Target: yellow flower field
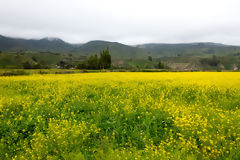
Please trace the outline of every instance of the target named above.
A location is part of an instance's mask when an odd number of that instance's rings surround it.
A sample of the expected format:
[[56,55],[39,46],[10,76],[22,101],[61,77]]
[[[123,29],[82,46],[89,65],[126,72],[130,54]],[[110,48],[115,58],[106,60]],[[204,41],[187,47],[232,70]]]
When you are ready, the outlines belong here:
[[197,159],[240,159],[240,72],[202,72],[172,73],[122,73],[88,73],[57,75],[40,75],[0,77],[0,159],[105,159]]

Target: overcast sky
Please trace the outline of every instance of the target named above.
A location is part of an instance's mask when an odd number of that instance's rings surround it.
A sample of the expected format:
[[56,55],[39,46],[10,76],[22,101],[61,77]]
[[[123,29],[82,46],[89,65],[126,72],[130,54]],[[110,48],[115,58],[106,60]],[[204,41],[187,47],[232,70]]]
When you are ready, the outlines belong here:
[[127,44],[136,44],[153,42],[166,43],[206,42],[218,42],[228,44],[240,45],[240,0],[0,0],[0,34],[7,36],[27,38],[58,37],[70,43],[83,43],[92,40],[101,40],[116,41]]

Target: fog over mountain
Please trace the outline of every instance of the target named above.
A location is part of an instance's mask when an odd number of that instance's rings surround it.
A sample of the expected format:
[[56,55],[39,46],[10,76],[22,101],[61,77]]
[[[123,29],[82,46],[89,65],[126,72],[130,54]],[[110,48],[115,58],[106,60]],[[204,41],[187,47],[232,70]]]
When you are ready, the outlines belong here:
[[90,56],[99,53],[99,51],[109,47],[113,59],[145,59],[149,56],[158,57],[168,56],[166,57],[183,56],[191,56],[214,55],[222,56],[225,55],[231,55],[240,53],[240,47],[238,46],[227,45],[219,43],[202,42],[196,43],[179,43],[175,44],[159,43],[150,43],[134,45],[128,45],[117,42],[103,41],[99,40],[95,40],[80,44],[74,44],[68,43],[58,38],[47,37],[40,39],[31,39],[13,38],[0,35],[0,51],[9,52],[50,52],[57,53],[72,54],[80,56]]
[[13,37],[33,38],[40,39],[44,37],[58,37],[69,43],[85,43],[92,40],[98,40],[115,41],[126,44],[133,45],[145,43],[178,43],[201,42],[216,42],[235,45],[240,45],[240,21],[239,17],[240,13],[239,7],[240,1],[236,0],[168,0],[144,0],[140,1],[136,0],[114,0],[116,1],[108,0],[50,0],[0,0],[0,34]]

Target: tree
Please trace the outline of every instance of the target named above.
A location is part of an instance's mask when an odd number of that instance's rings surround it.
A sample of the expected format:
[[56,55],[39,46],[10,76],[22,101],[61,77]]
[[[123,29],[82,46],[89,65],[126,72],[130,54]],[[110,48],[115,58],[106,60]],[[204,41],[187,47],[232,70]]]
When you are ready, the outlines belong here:
[[87,66],[86,62],[80,62],[77,66],[76,68],[79,69],[86,69],[87,67]]
[[66,65],[66,63],[65,62],[61,60],[59,63],[59,67],[62,69],[64,69]]
[[37,62],[37,59],[34,55],[32,58],[33,61]]
[[219,60],[218,60],[216,55],[213,55],[211,59],[209,61],[209,65],[213,66],[217,66],[219,64]]
[[27,61],[23,63],[23,68],[26,69],[32,69],[33,68],[31,64]]
[[164,69],[165,66],[164,65],[162,62],[159,62],[157,66],[158,69]]
[[90,56],[87,62],[87,68],[90,69],[99,69],[99,60],[97,55],[96,54],[91,56]]
[[109,53],[109,48],[105,49],[107,50],[102,50],[100,51],[100,55],[99,59],[97,54],[91,56],[86,60],[88,61],[80,62],[77,66],[77,68],[80,69],[106,69],[111,67],[111,57]]
[[109,47],[106,48],[108,49],[100,51],[100,57],[99,61],[100,65],[100,68],[105,69],[112,67],[111,66],[111,55],[109,53]]
[[148,56],[148,60],[151,61],[152,61],[152,57],[150,56]]

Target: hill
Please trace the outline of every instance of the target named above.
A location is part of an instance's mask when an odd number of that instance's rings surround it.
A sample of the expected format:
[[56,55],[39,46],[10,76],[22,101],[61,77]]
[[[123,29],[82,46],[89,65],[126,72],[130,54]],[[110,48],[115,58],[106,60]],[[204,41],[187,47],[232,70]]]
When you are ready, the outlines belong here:
[[238,46],[224,45],[224,44],[205,42],[207,43],[201,42],[199,43],[189,43],[171,44],[157,43],[153,43],[137,45],[136,47],[143,49],[151,53],[151,55],[159,57],[165,56],[169,57],[176,56],[197,56],[216,55],[221,56],[225,55],[229,55],[233,54],[240,53],[240,47]]
[[164,44],[166,43],[153,43],[143,44],[132,46],[127,45],[116,42],[103,41],[99,40],[92,41],[82,44],[71,44],[64,41],[58,38],[50,38],[48,37],[37,40],[38,39],[26,39],[6,37],[0,35],[0,50],[5,52],[9,52],[11,51],[15,52],[19,51],[42,52],[68,53],[76,55],[80,55],[87,56],[99,53],[99,51],[109,47],[112,55],[114,59],[146,59],[150,55],[156,58],[162,57],[183,56],[201,56],[216,55],[220,56],[227,55],[232,55],[240,53],[240,47],[238,46],[225,45],[223,44],[206,42],[194,43]]
[[[159,62],[163,62],[168,67],[175,70],[203,70],[222,69],[233,70],[240,68],[240,47],[215,43],[206,42],[198,43],[187,43],[173,44],[155,43],[143,44],[132,46],[127,45],[116,42],[102,41],[98,40],[92,41],[82,44],[70,44],[58,38],[53,38],[31,39],[12,38],[3,36],[0,36],[0,68],[23,68],[23,63],[28,62],[34,66],[40,66],[44,68],[55,68],[62,60],[70,66],[75,66],[82,61],[84,61],[90,56],[94,54],[99,54],[100,51],[109,47],[110,53],[112,57],[112,63],[114,67],[121,68],[157,68]],[[217,55],[217,58],[212,58]]]
[[57,38],[49,38],[49,37],[37,40],[35,39],[29,39],[13,38],[2,36],[0,36],[0,50],[6,52],[45,52],[66,53],[70,53],[76,55],[89,56],[93,54],[98,54],[100,50],[107,49],[105,48],[109,46],[111,54],[114,59],[132,59],[145,58],[147,57],[147,53],[146,51],[139,48],[122,44],[117,42],[99,41],[91,41],[87,43],[83,44],[71,44]]
[[98,54],[100,50],[102,50],[108,47],[109,47],[110,51],[111,54],[114,59],[143,59],[147,58],[147,51],[143,50],[143,49],[131,46],[126,45],[116,42],[103,41],[97,40],[99,41],[91,41],[80,46],[80,47],[73,49],[73,51],[71,51],[75,54],[82,55],[90,56],[88,55],[94,54],[92,53]]
[[37,40],[38,39],[28,39],[30,40],[18,38],[13,38],[2,36],[0,34],[0,50],[5,51],[26,51],[43,52],[47,51],[54,52],[61,52],[59,53],[69,52],[74,46],[68,43],[67,43],[60,39],[56,38],[49,38],[49,37]]

